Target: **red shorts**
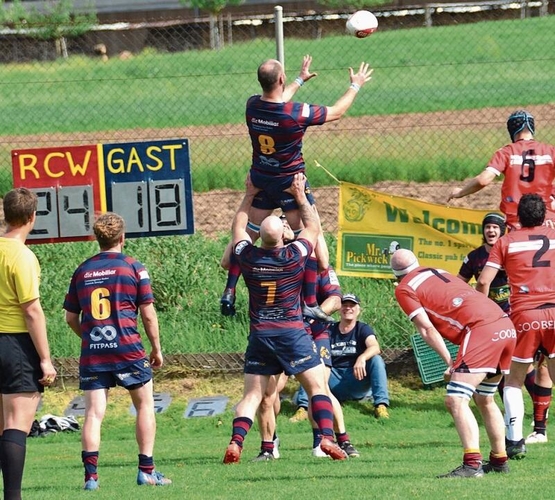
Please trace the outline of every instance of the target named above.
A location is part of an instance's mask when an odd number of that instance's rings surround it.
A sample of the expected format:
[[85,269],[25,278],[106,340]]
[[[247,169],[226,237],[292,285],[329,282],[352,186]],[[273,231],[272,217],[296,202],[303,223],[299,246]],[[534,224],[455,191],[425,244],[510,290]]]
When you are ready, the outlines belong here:
[[468,330],[460,346],[457,357],[454,363],[453,371],[463,373],[496,373],[500,372],[505,374],[509,372],[511,360],[517,337],[515,327],[509,318],[505,317],[491,323],[477,327],[472,330]]
[[511,317],[517,331],[517,343],[513,355],[513,360],[522,363],[529,363],[533,362],[536,352],[539,348],[550,358],[555,357],[555,308],[551,308],[527,310],[513,313]]

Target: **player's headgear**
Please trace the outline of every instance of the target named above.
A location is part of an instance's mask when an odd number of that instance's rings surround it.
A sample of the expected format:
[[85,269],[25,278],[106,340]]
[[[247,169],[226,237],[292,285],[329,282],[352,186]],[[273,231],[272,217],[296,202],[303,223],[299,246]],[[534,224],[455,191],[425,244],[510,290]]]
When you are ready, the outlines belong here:
[[499,226],[500,230],[500,235],[503,236],[506,230],[506,223],[504,217],[500,214],[494,212],[486,214],[482,222],[482,234],[485,238],[484,231],[485,233],[485,226],[488,224],[494,224]]
[[507,128],[512,141],[513,143],[515,135],[522,131],[526,126],[533,136],[535,133],[535,127],[534,118],[532,114],[525,110],[519,110],[512,113],[509,117],[507,121]]

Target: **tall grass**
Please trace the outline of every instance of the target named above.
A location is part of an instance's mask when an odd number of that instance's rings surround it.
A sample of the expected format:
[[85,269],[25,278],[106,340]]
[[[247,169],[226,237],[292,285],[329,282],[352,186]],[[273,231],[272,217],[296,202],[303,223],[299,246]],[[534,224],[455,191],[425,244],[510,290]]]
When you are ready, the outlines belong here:
[[[244,350],[249,329],[248,310],[248,295],[245,286],[237,287],[237,316],[225,317],[220,314],[219,299],[225,286],[226,272],[218,265],[228,239],[228,234],[215,241],[198,234],[185,237],[146,238],[127,240],[124,251],[141,261],[148,269],[152,280],[161,330],[162,345],[165,353],[230,352],[240,352]],[[56,357],[74,357],[80,354],[80,342],[65,323],[62,307],[66,291],[75,268],[86,258],[98,252],[96,242],[77,242],[32,246],[42,266],[41,300],[46,314],[52,353]],[[341,282],[343,289],[355,291],[361,298],[364,305],[362,319],[374,325],[383,347],[408,347],[412,328],[395,303],[391,282],[348,277],[342,277]],[[330,255],[335,255],[335,240],[329,237]]]

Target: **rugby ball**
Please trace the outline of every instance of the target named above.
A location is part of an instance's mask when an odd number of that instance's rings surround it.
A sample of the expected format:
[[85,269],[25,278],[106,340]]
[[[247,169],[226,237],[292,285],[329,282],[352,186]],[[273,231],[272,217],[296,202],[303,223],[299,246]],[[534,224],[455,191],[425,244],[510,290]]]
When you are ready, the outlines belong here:
[[378,21],[375,15],[368,11],[364,10],[359,10],[352,14],[348,19],[346,23],[346,28],[349,33],[359,38],[364,38],[370,35],[376,31],[378,27]]

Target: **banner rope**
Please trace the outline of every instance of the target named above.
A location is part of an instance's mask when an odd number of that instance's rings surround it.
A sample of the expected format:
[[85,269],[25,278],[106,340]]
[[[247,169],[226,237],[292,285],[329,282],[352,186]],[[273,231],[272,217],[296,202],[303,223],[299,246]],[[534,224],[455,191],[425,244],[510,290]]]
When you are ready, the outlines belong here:
[[321,168],[332,178],[339,184],[341,184],[341,181],[336,178],[332,173],[323,166],[316,160],[314,160],[316,167]]

